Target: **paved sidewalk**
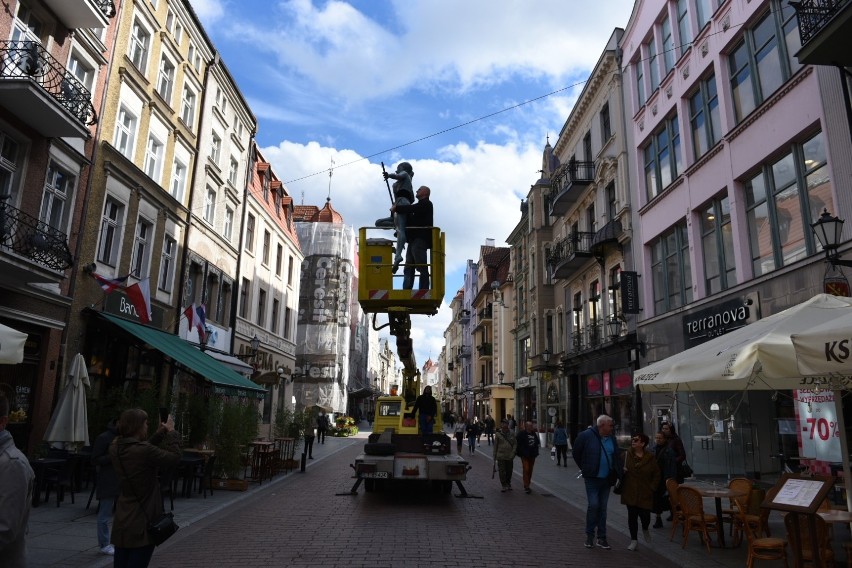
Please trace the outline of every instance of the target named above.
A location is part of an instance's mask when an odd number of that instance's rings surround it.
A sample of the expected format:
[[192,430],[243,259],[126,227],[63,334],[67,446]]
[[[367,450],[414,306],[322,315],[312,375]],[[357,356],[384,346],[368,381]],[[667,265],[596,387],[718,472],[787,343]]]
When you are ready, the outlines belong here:
[[[111,566],[112,559],[99,553],[96,537],[96,500],[87,511],[85,506],[89,490],[76,494],[76,505],[71,505],[68,499],[57,508],[54,500],[32,510],[28,540],[30,566],[34,568],[49,567],[90,567]],[[679,537],[670,543],[671,523],[665,523],[665,529],[652,529],[653,541],[649,546],[640,538],[639,548],[650,546],[658,553],[684,566],[698,568],[741,568],[745,563],[747,552],[745,543],[738,548],[719,549],[714,547],[708,555],[696,534],[691,535],[686,549],[682,549]],[[175,500],[175,514],[178,524],[184,529],[226,508],[263,492],[273,491],[275,487],[303,474],[297,470],[286,475],[281,475],[260,485],[252,484],[247,492],[218,491],[204,499],[196,494],[191,499],[181,498]],[[577,468],[572,464],[567,467],[557,467],[545,448],[537,461],[533,475],[532,488],[534,493],[554,496],[581,510],[585,510],[586,499],[583,481],[577,478]],[[362,444],[369,431],[365,422],[359,425],[361,432],[354,438],[327,438],[325,445],[314,444],[314,459],[307,462],[308,471],[341,450],[355,444]],[[608,529],[628,535],[626,511],[618,496],[610,496],[608,512]],[[475,468],[490,467],[491,450],[484,436],[471,461]],[[491,499],[489,486],[472,488],[467,489]],[[772,526],[773,534],[785,534],[776,514]],[[761,561],[761,568],[775,568],[780,562]],[[348,487],[351,480],[347,471],[341,485]],[[516,462],[515,475],[520,479],[520,463]],[[498,483],[495,479],[493,488],[495,495],[499,495]],[[468,456],[466,440],[462,452]],[[712,501],[705,505],[712,508]]]

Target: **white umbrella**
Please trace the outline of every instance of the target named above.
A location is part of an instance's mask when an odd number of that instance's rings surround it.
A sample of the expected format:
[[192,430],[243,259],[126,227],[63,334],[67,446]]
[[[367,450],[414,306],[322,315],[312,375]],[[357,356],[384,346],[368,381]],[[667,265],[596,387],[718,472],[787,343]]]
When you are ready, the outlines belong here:
[[88,425],[86,399],[86,387],[90,386],[85,360],[82,354],[78,353],[72,362],[65,385],[45,433],[44,440],[50,442],[82,443],[83,447],[89,445]]
[[16,330],[0,323],[0,364],[17,364],[23,362],[24,346],[27,338],[27,334]]
[[[644,391],[690,390],[694,391],[811,389],[817,386],[835,389],[850,388],[850,376],[834,378],[830,388],[828,381],[816,379],[800,371],[794,341],[810,330],[829,328],[835,322],[852,321],[852,298],[820,294],[807,301],[640,369],[635,376],[635,382]],[[850,472],[845,432],[842,422],[842,407],[838,406],[837,411],[846,487],[850,487]],[[840,391],[836,390],[834,401],[842,406]],[[852,494],[847,495],[852,506]]]

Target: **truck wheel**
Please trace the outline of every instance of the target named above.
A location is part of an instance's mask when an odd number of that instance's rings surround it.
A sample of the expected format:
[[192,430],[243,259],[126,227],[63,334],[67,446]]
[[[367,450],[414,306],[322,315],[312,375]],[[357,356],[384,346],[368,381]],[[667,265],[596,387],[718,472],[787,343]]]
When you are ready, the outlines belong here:
[[368,492],[373,492],[375,489],[375,479],[365,479],[364,482],[365,491]]
[[386,456],[393,455],[397,451],[394,443],[383,443],[377,442],[375,443],[369,443],[365,444],[364,449],[365,454],[377,456]]

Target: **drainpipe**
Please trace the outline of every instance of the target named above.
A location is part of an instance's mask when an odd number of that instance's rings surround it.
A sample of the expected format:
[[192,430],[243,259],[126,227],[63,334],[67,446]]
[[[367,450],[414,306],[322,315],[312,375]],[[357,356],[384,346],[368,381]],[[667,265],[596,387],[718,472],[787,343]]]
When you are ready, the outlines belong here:
[[232,355],[234,351],[236,329],[236,322],[238,305],[241,292],[241,268],[244,252],[245,227],[250,184],[257,159],[255,136],[256,138],[257,128],[255,127],[251,134],[249,145],[249,158],[245,175],[243,209],[241,214],[240,233],[234,291],[231,301],[231,319],[230,324],[232,329],[230,349]]
[[[180,311],[186,299],[185,281],[188,268],[189,235],[192,224],[192,205],[195,192],[195,184],[198,172],[201,167],[197,158],[189,184],[188,209],[186,230],[184,231],[183,248],[179,284],[182,292],[180,298],[177,308],[179,312],[175,319],[174,330],[175,334],[179,334],[180,322]],[[216,50],[212,61],[208,62],[205,70],[204,87],[200,103],[198,138],[199,142],[201,135],[204,131],[204,124],[201,123],[201,119],[207,114],[204,111],[209,90],[207,87],[213,67],[219,63],[220,59],[220,54]],[[206,293],[206,279],[205,277],[202,290]],[[205,261],[205,274],[207,269]]]

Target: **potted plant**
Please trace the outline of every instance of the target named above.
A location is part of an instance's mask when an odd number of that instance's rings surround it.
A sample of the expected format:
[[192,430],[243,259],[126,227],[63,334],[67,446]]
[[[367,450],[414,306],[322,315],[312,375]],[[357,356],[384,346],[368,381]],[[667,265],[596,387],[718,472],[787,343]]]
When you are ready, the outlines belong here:
[[246,465],[244,460],[245,448],[257,435],[258,429],[256,408],[250,403],[242,404],[235,400],[213,399],[211,403],[211,420],[219,419],[213,430],[216,434],[216,477],[213,481],[214,487],[225,489],[246,490],[249,482],[242,478]]

